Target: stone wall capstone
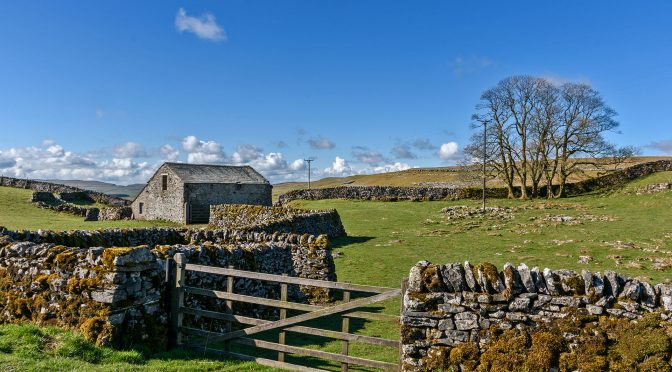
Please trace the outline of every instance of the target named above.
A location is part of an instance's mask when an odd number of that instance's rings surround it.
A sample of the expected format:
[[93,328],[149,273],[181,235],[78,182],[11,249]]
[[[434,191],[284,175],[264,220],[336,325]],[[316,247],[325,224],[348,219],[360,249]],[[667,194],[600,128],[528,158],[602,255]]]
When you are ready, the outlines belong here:
[[[563,320],[597,324],[599,317],[624,321],[636,321],[647,314],[658,313],[663,321],[671,320],[672,310],[672,284],[653,285],[609,271],[593,273],[588,271],[557,270],[530,268],[523,264],[516,267],[507,262],[501,270],[489,263],[473,265],[468,262],[437,265],[423,260],[411,268],[406,291],[403,298],[401,339],[402,343],[402,371],[420,371],[451,367],[455,371],[476,369],[480,357],[488,352],[497,336],[508,330],[533,330],[546,329],[555,322]],[[456,364],[468,349],[465,345],[472,345],[470,366]],[[566,329],[559,338],[565,338],[564,344],[579,336]],[[491,350],[490,356],[502,350]],[[493,366],[481,366],[484,371]]]
[[210,228],[233,228],[238,230],[269,233],[288,233],[318,235],[323,234],[333,238],[347,235],[338,213],[335,209],[325,210],[306,210],[283,207],[273,207],[254,205],[245,205],[237,204],[233,205],[225,204],[223,205],[215,205],[210,207]]

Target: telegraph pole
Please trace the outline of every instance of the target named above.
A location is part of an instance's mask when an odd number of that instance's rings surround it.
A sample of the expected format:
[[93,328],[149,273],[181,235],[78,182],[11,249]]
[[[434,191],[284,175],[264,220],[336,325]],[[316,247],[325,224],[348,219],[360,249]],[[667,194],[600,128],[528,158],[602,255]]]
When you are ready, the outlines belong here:
[[308,190],[312,189],[311,188],[311,162],[315,161],[314,160],[313,158],[307,158],[309,159],[304,159],[305,163],[306,161],[308,165]]

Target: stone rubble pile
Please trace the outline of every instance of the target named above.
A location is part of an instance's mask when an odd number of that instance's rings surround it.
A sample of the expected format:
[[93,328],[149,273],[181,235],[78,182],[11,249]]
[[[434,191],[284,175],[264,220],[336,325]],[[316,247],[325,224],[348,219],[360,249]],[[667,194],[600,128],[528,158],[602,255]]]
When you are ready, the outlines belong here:
[[584,270],[580,273],[570,270],[557,270],[530,268],[523,264],[516,267],[507,262],[500,272],[494,265],[487,263],[474,266],[468,262],[437,265],[422,260],[410,270],[407,290],[403,298],[402,321],[402,370],[415,371],[423,370],[433,349],[440,348],[451,348],[466,342],[474,342],[483,352],[494,331],[515,328],[536,328],[540,325],[559,319],[580,315],[611,316],[635,320],[647,313],[659,311],[663,320],[669,319],[672,308],[672,284],[653,285],[609,271],[594,273]]
[[482,208],[471,207],[462,205],[460,206],[454,206],[443,208],[440,212],[446,215],[444,216],[449,220],[474,219],[479,219],[486,218],[490,219],[509,220],[514,219],[513,211],[511,208],[503,207],[486,207],[484,214]]

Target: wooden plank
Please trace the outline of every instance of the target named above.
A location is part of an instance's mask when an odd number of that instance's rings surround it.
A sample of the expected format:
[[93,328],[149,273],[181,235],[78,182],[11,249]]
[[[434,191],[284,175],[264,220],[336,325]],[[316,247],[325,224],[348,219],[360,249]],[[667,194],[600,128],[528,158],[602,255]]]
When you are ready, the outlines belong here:
[[[398,368],[397,364],[366,359],[317,350],[303,348],[295,346],[283,345],[276,343],[248,338],[231,339],[231,342],[244,345],[257,347],[269,350],[280,351],[287,353],[309,356],[338,362],[358,365],[387,370],[395,370]],[[184,334],[190,334],[205,337],[210,337],[211,340],[217,337],[217,333],[183,327]],[[203,347],[198,348],[203,350]]]
[[246,361],[253,361],[261,365],[268,366],[274,368],[303,372],[324,372],[325,370],[308,367],[299,365],[282,362],[277,361],[248,355],[209,348],[205,349],[201,348],[199,349],[208,353],[212,353]]
[[202,295],[222,299],[248,303],[288,309],[304,311],[312,311],[322,309],[324,307],[313,305],[289,302],[285,302],[278,300],[267,299],[258,297],[243,295],[214,290],[191,287],[184,287],[184,293]]
[[181,329],[183,318],[183,314],[179,310],[184,305],[184,292],[182,289],[184,285],[185,277],[186,256],[182,253],[178,253],[174,255],[175,265],[175,284],[171,291],[171,322],[170,326],[174,330],[170,333],[173,334],[175,339],[171,340],[171,345],[179,345],[182,343],[181,336]]
[[[346,317],[342,317],[342,333],[349,333],[349,321],[350,319]],[[342,343],[342,350],[341,354],[347,356],[349,352],[349,343],[346,339]],[[343,302],[350,302],[350,291],[344,291],[343,296]],[[348,372],[349,367],[347,363],[341,363],[341,372]]]
[[240,270],[218,267],[207,266],[194,264],[187,264],[186,270],[238,277],[282,283],[311,286],[325,288],[345,290],[369,293],[383,293],[387,291],[395,289],[383,287],[362,285],[304,278],[294,277],[263,273]]
[[396,297],[400,295],[400,289],[394,289],[387,292],[366,298],[360,298],[350,302],[336,305],[331,307],[323,308],[310,312],[265,324],[259,325],[218,336],[214,338],[211,342],[222,341],[246,336],[274,329],[283,328],[310,320],[335,314],[346,312],[353,309]]
[[[280,300],[286,303],[288,295],[288,285],[285,283],[281,283],[281,296]],[[286,335],[284,331],[280,331],[278,339],[278,344],[285,344],[285,337]],[[285,319],[287,314],[287,309],[280,309],[279,319]],[[285,358],[285,353],[281,352],[278,352],[278,362],[284,362]],[[285,273],[283,276],[287,276]]]
[[385,314],[365,312],[361,311],[356,311],[343,314],[344,317],[355,318],[376,321],[384,321],[399,324],[400,320],[399,316]]
[[[302,326],[291,326],[283,329],[286,331],[342,340],[347,340],[353,342],[358,342],[395,348],[400,348],[400,341],[355,334],[345,333],[337,331],[327,330]],[[237,315],[232,315],[216,312],[187,308],[182,308],[181,311],[186,314],[211,318],[222,320],[226,320],[235,321],[242,324],[251,325],[256,325],[272,323],[272,321],[246,317]]]

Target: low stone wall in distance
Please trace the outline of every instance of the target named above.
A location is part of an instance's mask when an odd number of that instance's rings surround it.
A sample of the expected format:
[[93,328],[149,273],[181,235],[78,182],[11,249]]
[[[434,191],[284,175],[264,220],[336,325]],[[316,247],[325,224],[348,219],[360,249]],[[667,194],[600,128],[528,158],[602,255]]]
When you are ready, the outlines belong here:
[[306,210],[284,207],[272,207],[252,205],[239,205],[226,204],[210,206],[210,228],[219,229],[223,228],[268,233],[288,233],[317,235],[324,234],[332,238],[346,235],[342,222],[338,213],[335,209],[327,210]]
[[12,178],[13,177],[0,176],[0,186],[27,189],[38,191],[62,194],[66,192],[66,199],[69,195],[67,193],[83,193],[92,200],[102,204],[113,206],[125,206],[130,205],[130,201],[102,193],[89,190],[85,190],[75,187],[47,182],[24,179]]
[[[282,205],[294,200],[352,199],[357,200],[388,201],[400,201],[404,200],[419,201],[427,201],[473,199],[482,197],[482,189],[478,188],[444,187],[403,187],[381,186],[338,186],[340,187],[294,190],[279,196],[278,204]],[[627,182],[646,175],[666,171],[672,171],[672,160],[660,160],[633,165],[625,169],[613,171],[605,175],[566,185],[565,190],[567,195],[576,195],[592,191],[613,187],[617,187]],[[506,188],[487,188],[486,193],[489,198],[506,198],[508,193]],[[545,196],[546,189],[542,187],[540,196]],[[520,188],[516,187],[514,192],[520,195]],[[531,193],[531,187],[527,190]]]
[[672,339],[667,333],[672,306],[672,284],[654,285],[608,271],[598,273],[530,268],[523,264],[517,267],[507,263],[501,271],[489,263],[473,266],[467,262],[436,265],[422,260],[411,269],[402,307],[402,369],[406,371],[420,371],[452,368],[456,371],[479,370],[636,370],[669,370]]
[[81,192],[61,193],[57,198],[52,192],[36,191],[32,193],[31,202],[40,208],[49,209],[58,212],[62,212],[84,217],[84,221],[115,220],[129,220],[133,219],[133,214],[130,206],[100,208],[94,207],[84,207],[70,202],[83,200],[93,202],[94,200],[90,198],[86,192]]
[[[275,241],[264,242],[235,240],[235,234],[228,241],[162,245],[155,244],[132,247],[110,247],[120,239],[100,240],[115,234],[97,235],[91,240],[80,240],[84,243],[98,242],[101,246],[76,245],[72,247],[46,242],[35,242],[30,240],[57,240],[68,241],[72,235],[55,233],[16,232],[0,229],[0,322],[32,321],[38,324],[48,324],[80,329],[88,339],[104,344],[125,347],[143,345],[156,349],[165,347],[168,320],[167,287],[164,282],[166,259],[179,252],[184,253],[190,263],[224,267],[231,265],[238,269],[324,280],[337,280],[326,236],[298,238],[298,243]],[[237,278],[234,285],[236,293],[279,299],[280,286],[263,282]],[[220,290],[225,287],[225,278],[218,275],[188,272],[187,285]],[[290,299],[301,302],[319,302],[329,298],[328,291],[289,286]],[[198,309],[218,310],[223,306],[222,301],[195,295],[187,295],[186,306]],[[185,326],[215,330],[219,325],[200,319],[185,317]],[[239,306],[236,310],[248,316],[269,315],[269,311],[259,307]]]

